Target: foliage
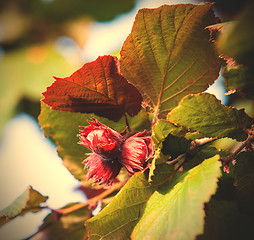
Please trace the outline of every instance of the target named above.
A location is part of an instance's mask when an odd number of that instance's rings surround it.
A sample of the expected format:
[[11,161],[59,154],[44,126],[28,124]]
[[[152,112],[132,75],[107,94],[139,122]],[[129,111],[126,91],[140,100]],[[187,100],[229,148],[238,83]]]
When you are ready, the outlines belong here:
[[117,57],[107,56],[96,58],[98,59],[93,62],[85,64],[84,66],[69,77],[65,78],[55,78],[56,80],[51,86],[47,88],[47,91],[43,93],[44,97],[43,102],[52,107],[52,109],[85,113],[94,113],[99,116],[107,117],[109,120],[119,121],[126,111],[131,116],[136,115],[141,109],[141,104],[142,98],[140,94],[134,86],[128,83],[118,71],[117,67],[118,63]]
[[[213,4],[206,3],[198,5],[189,4],[165,5],[155,9],[142,9],[138,12],[130,35],[126,39],[120,52],[120,59],[110,56],[102,56],[91,63],[87,63],[69,77],[61,78],[56,77],[54,82],[43,94],[39,122],[46,136],[51,137],[56,144],[58,152],[68,170],[87,187],[93,189],[99,187],[86,182],[87,171],[98,177],[95,182],[103,183],[103,179],[111,176],[110,181],[103,185],[104,190],[84,203],[75,203],[52,211],[32,239],[37,239],[40,235],[48,239],[60,238],[85,239],[236,239],[243,237],[250,240],[254,235],[252,227],[254,210],[252,204],[254,196],[253,182],[254,170],[253,158],[254,118],[248,115],[245,110],[223,105],[213,94],[203,92],[217,79],[222,65],[228,91],[233,90],[252,100],[251,92],[248,87],[253,76],[251,69],[253,60],[246,49],[253,50],[253,43],[246,32],[238,38],[234,38],[243,24],[249,21],[251,7],[243,12],[239,21],[220,25],[212,10]],[[26,192],[12,204],[1,212],[2,224],[29,210],[40,209],[40,203],[46,200],[42,195],[31,206],[26,204],[31,201]],[[106,204],[98,215],[92,217],[91,210],[101,200]],[[227,139],[235,139],[233,148],[224,148],[221,142]],[[116,168],[124,166],[117,178],[109,171],[114,168],[114,163]],[[236,49],[242,37],[248,44],[242,48]],[[84,172],[81,162],[91,167]],[[93,116],[94,123],[86,123]],[[78,137],[80,126],[84,129]],[[230,24],[230,32],[224,29]],[[125,166],[131,166],[131,171]]]
[[[41,96],[41,92],[50,84],[52,83],[50,70],[59,75],[71,73],[70,72],[74,70],[74,67],[67,63],[62,57],[58,55],[54,48],[49,44],[36,44],[29,47],[23,47],[20,49],[6,53],[3,59],[1,59],[0,70],[1,74],[0,89],[0,93],[1,97],[0,102],[1,113],[0,126],[0,136],[1,134],[2,128],[8,119],[13,116],[16,111],[18,111],[19,102],[23,99],[30,99],[31,102],[38,102]],[[37,116],[39,112],[37,112],[32,115]]]
[[18,197],[11,205],[4,209],[0,211],[0,226],[8,222],[12,219],[20,215],[23,215],[28,212],[37,212],[41,210],[42,208],[40,204],[46,201],[48,197],[45,197],[35,190],[30,186],[27,190]]

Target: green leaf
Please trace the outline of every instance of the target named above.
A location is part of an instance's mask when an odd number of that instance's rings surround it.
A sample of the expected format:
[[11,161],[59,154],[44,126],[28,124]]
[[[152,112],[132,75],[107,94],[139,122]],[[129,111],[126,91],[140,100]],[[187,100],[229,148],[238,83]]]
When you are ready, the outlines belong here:
[[253,153],[246,152],[242,152],[236,157],[235,172],[234,171],[235,177],[235,182],[234,184],[236,188],[237,192],[238,205],[240,210],[248,215],[252,217],[254,213],[254,208],[253,204],[254,198],[254,160],[253,162],[254,157]]
[[86,224],[89,234],[89,240],[104,239],[115,239],[119,240],[124,239],[128,239],[139,217],[140,217],[145,204],[152,194],[156,188],[162,184],[165,179],[170,177],[171,168],[165,165],[160,165],[156,170],[156,177],[151,185],[148,182],[145,173],[136,173],[127,183],[108,205],[97,215],[86,222]]
[[[84,166],[81,162],[86,158],[86,154],[91,151],[87,148],[78,144],[79,140],[77,136],[79,133],[79,126],[84,126],[88,125],[87,119],[88,120],[94,115],[61,111],[55,110],[51,110],[47,105],[42,103],[41,108],[41,112],[39,118],[39,123],[43,129],[45,137],[51,137],[55,141],[57,145],[57,149],[59,156],[63,159],[63,163],[68,170],[73,174],[76,179],[81,180],[84,185],[86,182],[86,171],[83,170]],[[128,118],[132,130],[142,130],[150,125],[147,115],[144,110],[139,112],[139,114],[132,118]],[[116,123],[107,119],[95,116],[98,120],[107,125],[119,131],[123,131],[126,127],[125,123],[125,119],[123,117],[120,121]]]
[[48,85],[52,83],[52,77],[53,73],[60,76],[71,73],[75,68],[69,64],[57,53],[52,45],[44,44],[46,45],[37,45],[19,49],[14,51],[6,51],[2,60],[1,58],[0,71],[1,75],[0,88],[0,96],[1,94],[0,103],[1,114],[0,123],[0,136],[1,134],[1,130],[7,120],[14,116],[17,112],[17,106],[20,100],[24,97],[28,99],[39,103],[41,96],[41,92],[43,92]]
[[[124,1],[120,2],[115,0],[107,0],[109,1],[99,0],[94,1],[86,0],[78,0],[74,1],[70,0],[61,0],[47,1],[33,0],[26,3],[25,13],[35,17],[39,17],[40,21],[47,21],[44,24],[51,22],[56,23],[61,23],[65,21],[73,19],[86,18],[93,19],[97,21],[108,21],[113,20],[117,15],[125,13],[131,11],[135,5],[135,1],[133,0]],[[61,11],[58,10],[61,9]]]
[[155,191],[154,193],[148,201],[145,207],[144,213],[132,232],[132,239],[172,239],[176,240],[181,239],[186,239],[190,240],[195,238],[195,237],[203,232],[205,212],[204,211],[204,203],[208,202],[210,198],[216,191],[218,178],[222,175],[220,169],[221,163],[218,161],[219,157],[218,155],[206,160],[202,163],[184,174],[176,180],[171,182],[168,186],[164,186]]
[[254,74],[253,70],[246,66],[242,65],[237,65],[235,66],[225,66],[223,69],[222,74],[223,78],[224,76],[226,89],[231,93],[237,92],[247,98],[252,99],[254,98]]
[[[28,239],[34,240],[38,239],[57,240],[55,239],[68,240],[72,239],[74,240],[78,239],[82,239],[85,234],[86,229],[84,225],[85,220],[86,220],[91,217],[91,213],[87,206],[84,208],[80,209],[69,214],[58,217],[57,216],[54,212],[47,215],[43,222],[43,224],[39,227],[39,231],[32,237]],[[73,206],[75,203],[71,203],[62,208],[63,209]]]
[[165,155],[170,155],[173,160],[175,158],[182,154],[190,152],[191,142],[191,141],[184,138],[185,137],[180,137],[169,134],[163,143],[162,153]]
[[231,24],[225,33],[220,35],[217,43],[218,47],[223,55],[225,56],[234,58],[237,62],[241,64],[245,64],[253,68],[254,52],[254,40],[253,19],[254,3],[251,1],[249,1],[242,10],[239,15],[235,17],[236,21]]
[[179,124],[196,131],[198,131],[206,137],[216,137],[220,138],[225,137],[233,138],[241,141],[247,138],[247,134],[244,130],[254,123],[254,119],[249,117],[244,111],[243,109],[238,110],[232,107],[223,106],[220,101],[213,95],[206,93],[201,94],[193,94],[186,96],[172,112],[168,114],[168,119],[176,124]]
[[79,140],[77,136],[79,132],[79,126],[88,125],[87,120],[91,115],[86,114],[66,112],[62,111],[52,110],[47,105],[42,103],[41,107],[41,111],[40,115],[38,119],[41,126],[46,137],[51,137],[55,141],[57,145],[57,149],[59,156],[63,159],[63,163],[68,170],[73,174],[76,179],[81,180],[85,182],[86,178],[83,164],[81,163],[84,159],[86,155],[85,154],[90,152],[90,150],[78,144]]
[[170,122],[166,120],[160,120],[153,126],[152,133],[152,139],[154,144],[156,148],[161,146],[161,145],[165,140],[169,133],[170,134],[177,136],[182,135],[186,133],[186,131],[184,128],[180,127],[178,127]]
[[149,182],[153,181],[152,180],[152,177],[157,164],[160,164],[170,159],[172,157],[163,151],[162,153],[163,143],[169,134],[177,135],[181,135],[185,133],[186,131],[182,127],[178,127],[166,120],[160,120],[153,126],[152,131],[152,140],[154,145],[155,151],[154,157],[151,163],[151,166],[149,170]]
[[171,6],[165,5],[155,9],[140,9],[137,15],[131,33],[125,41],[121,51],[120,66],[121,71],[125,78],[139,89],[147,105],[155,112],[155,117],[158,113],[163,118],[173,107],[177,106],[178,102],[186,95],[192,93],[197,93],[205,90],[218,76],[221,62],[210,38],[209,31],[204,27],[216,23],[216,19],[211,9],[213,5],[208,3],[199,5],[186,4],[172,5]]
[[48,199],[48,197],[41,195],[38,191],[34,190],[30,185],[27,190],[23,193],[12,203],[7,207],[4,209],[0,211],[0,227],[14,218],[20,215],[23,215],[29,212],[34,212],[34,213],[39,211],[43,208],[39,205],[44,202]]

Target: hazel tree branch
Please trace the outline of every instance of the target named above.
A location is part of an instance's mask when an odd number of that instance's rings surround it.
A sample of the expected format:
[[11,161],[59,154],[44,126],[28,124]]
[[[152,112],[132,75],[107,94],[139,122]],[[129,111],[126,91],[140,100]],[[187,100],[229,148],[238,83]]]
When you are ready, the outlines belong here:
[[57,215],[43,227],[38,230],[37,232],[25,239],[25,240],[29,240],[30,239],[37,234],[42,231],[49,227],[51,225],[58,220],[61,216],[66,215],[73,212],[78,210],[89,205],[94,205],[98,203],[98,201],[99,201],[106,197],[115,191],[121,188],[125,183],[126,182],[120,182],[113,184],[111,187],[100,194],[90,199],[85,202],[76,204],[70,207],[63,209],[51,209],[48,207],[42,207],[50,210]]
[[85,202],[76,204],[70,207],[63,209],[61,209],[53,210],[57,213],[61,215],[65,215],[71,213],[80,209],[84,207],[89,205],[93,205],[97,204],[98,201],[106,197],[115,191],[121,188],[124,184],[124,182],[120,182],[113,184],[111,187],[100,194],[90,199]]
[[225,163],[225,165],[227,165],[234,160],[237,155],[245,148],[250,148],[252,143],[254,139],[254,133],[252,130],[248,136],[246,140],[247,141],[245,141],[233,152],[229,156],[221,158],[220,159],[221,162]]

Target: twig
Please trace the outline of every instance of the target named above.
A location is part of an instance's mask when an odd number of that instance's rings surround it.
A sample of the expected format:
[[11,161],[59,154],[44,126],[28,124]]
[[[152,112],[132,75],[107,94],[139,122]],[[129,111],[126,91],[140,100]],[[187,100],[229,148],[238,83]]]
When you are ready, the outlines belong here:
[[126,182],[118,182],[111,186],[111,187],[100,194],[90,199],[83,203],[78,203],[70,207],[63,209],[51,209],[48,207],[44,207],[42,208],[47,208],[56,214],[56,218],[51,219],[47,224],[42,227],[40,227],[38,231],[24,240],[28,240],[30,239],[42,231],[47,228],[55,222],[62,216],[73,212],[78,210],[91,204],[95,204],[100,200],[106,197],[116,190],[120,189],[125,183]]
[[223,167],[224,172],[230,173],[229,172],[229,166],[230,162],[231,162],[235,159],[236,155],[238,155],[246,146],[246,148],[251,147],[251,144],[254,138],[254,136],[253,132],[249,132],[251,133],[249,134],[247,139],[239,146],[240,147],[235,150],[237,151],[235,151],[230,155],[226,157],[222,158],[220,158],[220,161],[224,163],[224,169]]
[[176,158],[170,161],[166,162],[167,165],[173,165],[181,160],[181,158],[186,154],[182,154],[180,155]]
[[[173,179],[177,172],[181,169],[188,159],[185,157],[183,161],[176,167],[170,176],[170,177],[161,182],[160,183],[158,186],[161,186],[168,182],[169,182]],[[178,157],[177,160],[179,161]]]
[[226,157],[220,159],[220,161],[225,162],[226,162],[226,163],[231,161],[234,160],[234,159],[238,153],[239,154],[245,147],[251,146],[250,145],[253,140],[254,136],[252,133],[251,136],[250,134],[244,143],[243,141],[243,145],[242,143],[239,148],[230,155]]
[[79,203],[67,208],[63,209],[60,209],[54,210],[58,213],[62,215],[65,215],[71,213],[80,209],[91,204],[95,204],[100,200],[106,197],[112,193],[116,190],[120,189],[124,184],[123,182],[118,182],[111,186],[111,187],[100,194],[90,199],[83,203]]
[[213,138],[207,138],[197,139],[191,142],[191,149],[195,148],[196,147],[202,146],[215,140],[217,140],[217,137]]
[[118,182],[111,186],[111,187],[100,194],[90,199],[83,203],[79,203],[67,208],[63,209],[56,209],[56,210],[48,208],[49,207],[43,207],[49,209],[53,212],[55,213],[57,218],[55,220],[54,218],[50,221],[44,226],[37,231],[37,232],[25,239],[23,240],[28,240],[30,239],[37,234],[47,228],[55,222],[62,216],[73,212],[78,210],[91,204],[95,204],[96,203],[100,200],[106,197],[112,193],[116,190],[120,189],[125,183],[126,182]]

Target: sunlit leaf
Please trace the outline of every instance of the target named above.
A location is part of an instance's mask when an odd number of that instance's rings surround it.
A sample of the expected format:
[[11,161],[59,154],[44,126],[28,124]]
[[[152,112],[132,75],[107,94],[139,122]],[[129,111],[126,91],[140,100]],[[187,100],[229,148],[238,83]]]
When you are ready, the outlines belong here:
[[[123,131],[126,127],[125,120],[123,117],[119,122],[108,121],[110,120],[89,114],[86,114],[70,112],[54,110],[51,110],[47,105],[42,103],[41,107],[41,111],[40,115],[38,119],[41,126],[43,130],[45,136],[50,137],[55,141],[57,145],[57,149],[59,156],[63,159],[63,163],[67,168],[74,176],[76,178],[84,183],[86,182],[86,173],[83,168],[85,167],[81,162],[86,158],[86,154],[91,151],[87,148],[78,144],[79,140],[77,136],[80,130],[79,126],[84,126],[88,125],[87,120],[93,116],[101,122],[119,131]],[[130,127],[133,131],[138,130],[142,130],[147,127],[149,127],[150,121],[149,123],[148,117],[144,110],[142,110],[135,117],[129,118]]]
[[116,57],[110,56],[102,56],[104,57],[99,57],[94,61],[86,64],[81,68],[75,72],[70,77],[62,78],[55,78],[56,81],[43,93],[44,97],[43,102],[50,106],[55,110],[60,110],[85,113],[94,113],[100,116],[109,118],[111,120],[118,121],[126,112],[131,116],[136,115],[141,109],[141,105],[142,97],[136,88],[125,80],[118,70],[118,61]]
[[[86,229],[84,225],[85,220],[86,220],[91,217],[91,213],[89,209],[87,207],[83,208],[63,216],[59,217],[55,213],[51,213],[47,215],[43,222],[43,224],[39,227],[39,231],[34,236],[29,239],[34,240],[42,240],[40,239],[54,240],[58,239],[65,240],[74,239],[72,240],[80,239],[84,236]],[[62,209],[67,208],[72,206],[76,203],[72,203],[67,205]]]
[[89,240],[106,239],[115,239],[119,240],[123,239],[129,239],[131,232],[142,212],[145,204],[152,194],[156,188],[162,184],[164,179],[169,177],[171,170],[166,165],[161,166],[156,169],[157,175],[152,184],[148,184],[147,178],[144,173],[136,173],[127,183],[109,204],[97,215],[86,222],[86,225],[88,229],[89,235]]
[[221,61],[212,43],[209,39],[209,31],[204,28],[208,25],[216,23],[217,20],[211,10],[212,4],[204,4],[198,5],[184,4],[170,6],[164,5],[156,9],[140,9],[137,15],[131,33],[125,41],[121,51],[120,66],[121,71],[125,78],[138,88],[147,104],[157,113],[165,117],[168,112],[187,94],[200,92],[205,90],[218,77]]
[[132,239],[169,239],[180,240],[185,239],[192,240],[199,234],[203,233],[205,212],[204,209],[204,203],[208,202],[211,197],[216,191],[218,178],[221,176],[221,172],[220,168],[221,164],[218,160],[220,156],[214,156],[214,157],[206,160],[202,163],[189,171],[178,179],[172,182],[168,186],[164,186],[155,191],[154,193],[148,201],[145,207],[144,213],[138,223],[135,227],[132,234]]
[[238,110],[234,108],[222,105],[220,101],[213,95],[206,93],[201,94],[193,94],[186,96],[172,112],[168,114],[168,119],[173,122],[184,126],[193,130],[198,131],[203,134],[207,137],[219,137],[217,138],[227,137],[234,138],[238,140],[242,140],[246,139],[247,135],[245,131],[246,128],[250,127],[250,125],[254,123],[254,119],[250,118],[244,111],[243,109]]
[[45,202],[48,198],[48,197],[41,195],[38,191],[34,190],[31,186],[23,193],[12,203],[7,207],[4,209],[0,211],[0,226],[8,222],[16,217],[20,215],[23,215],[29,212],[37,212],[41,210],[42,210],[42,208],[40,204]]

